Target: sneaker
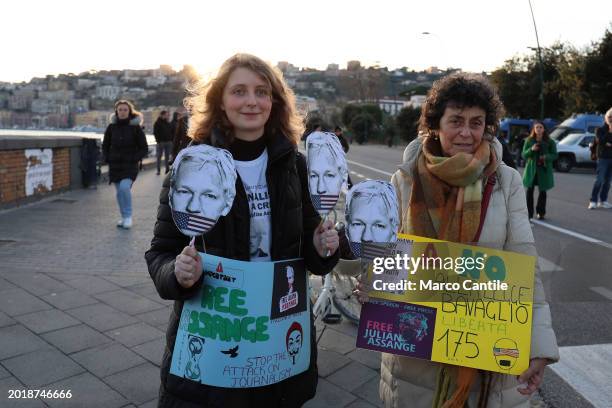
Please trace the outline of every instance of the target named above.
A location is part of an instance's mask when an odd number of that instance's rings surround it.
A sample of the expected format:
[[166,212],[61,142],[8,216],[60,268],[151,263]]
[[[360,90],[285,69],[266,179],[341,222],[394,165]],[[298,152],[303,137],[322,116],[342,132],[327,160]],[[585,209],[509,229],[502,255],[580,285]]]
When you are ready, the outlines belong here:
[[589,211],[590,209],[594,209],[597,208],[597,203],[593,201],[590,201],[588,207]]
[[543,220],[545,219],[545,215],[543,214],[537,214],[536,217],[538,220]]
[[133,224],[132,221],[132,217],[127,217],[123,219],[123,221],[122,228],[126,229],[130,229],[131,228]]
[[610,209],[612,208],[612,204],[606,201],[601,201],[597,203],[597,207],[599,208]]
[[119,220],[116,225],[117,227],[122,228],[123,226],[124,219],[123,218]]

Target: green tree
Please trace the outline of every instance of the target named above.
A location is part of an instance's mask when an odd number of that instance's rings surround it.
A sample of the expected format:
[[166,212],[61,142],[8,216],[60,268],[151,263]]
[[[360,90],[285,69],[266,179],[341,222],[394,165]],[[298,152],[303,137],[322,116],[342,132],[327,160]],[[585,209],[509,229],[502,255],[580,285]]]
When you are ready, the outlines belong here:
[[382,129],[381,132],[381,136],[384,142],[390,145],[394,144],[398,130],[396,124],[395,118],[389,115],[385,115],[383,119]]
[[366,143],[374,132],[376,123],[374,118],[369,113],[362,112],[357,115],[353,117],[349,126],[355,135],[356,141],[360,144]]
[[346,127],[350,127],[350,125],[354,117],[358,115],[361,111],[361,107],[359,105],[351,104],[346,104],[342,110],[341,116],[342,122]]
[[418,123],[420,116],[421,112],[421,108],[415,108],[411,106],[406,106],[399,112],[395,119],[396,128],[397,128],[400,138],[408,142],[409,142],[416,138],[418,134]]
[[364,104],[366,105],[361,105],[361,111],[370,115],[374,119],[375,123],[377,126],[381,126],[383,122],[383,112],[379,106],[374,104]]
[[606,31],[601,41],[593,45],[592,49],[588,52],[585,63],[585,82],[584,87],[586,93],[590,99],[590,106],[595,110],[602,112],[606,112],[612,104],[611,96],[612,92],[612,26]]

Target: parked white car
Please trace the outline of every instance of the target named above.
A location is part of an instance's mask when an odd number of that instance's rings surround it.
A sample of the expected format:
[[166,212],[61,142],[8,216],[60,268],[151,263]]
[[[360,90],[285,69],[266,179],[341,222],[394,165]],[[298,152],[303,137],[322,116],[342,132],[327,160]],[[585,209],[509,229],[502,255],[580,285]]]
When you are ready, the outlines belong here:
[[568,172],[575,166],[588,165],[592,165],[596,164],[590,159],[590,153],[589,144],[594,141],[595,135],[591,133],[571,133],[565,137],[559,142],[557,144],[558,158],[555,164],[556,169],[560,172]]

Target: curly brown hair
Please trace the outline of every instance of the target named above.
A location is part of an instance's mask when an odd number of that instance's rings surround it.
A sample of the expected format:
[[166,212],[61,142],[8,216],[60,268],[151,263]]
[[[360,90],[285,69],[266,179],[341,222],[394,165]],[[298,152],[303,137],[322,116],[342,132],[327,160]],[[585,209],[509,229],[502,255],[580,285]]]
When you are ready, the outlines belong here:
[[480,74],[457,72],[435,81],[422,108],[419,124],[419,131],[428,134],[435,134],[439,128],[441,119],[447,106],[451,106],[459,108],[470,107],[479,107],[485,111],[485,130],[487,134],[494,135],[497,131],[499,120],[503,115],[504,109],[496,90],[484,76]]
[[258,57],[248,54],[239,53],[232,56],[223,63],[215,77],[208,81],[199,81],[190,91],[191,95],[185,99],[185,106],[191,113],[188,133],[189,137],[199,142],[205,142],[209,140],[214,128],[218,128],[229,138],[228,142],[233,139],[233,128],[225,113],[221,108],[223,91],[232,72],[239,67],[246,68],[254,72],[270,85],[272,96],[272,107],[270,116],[265,126],[265,133],[269,135],[279,132],[295,144],[299,142],[302,132],[303,122],[295,107],[295,98],[293,92],[286,84],[283,78],[282,73]]

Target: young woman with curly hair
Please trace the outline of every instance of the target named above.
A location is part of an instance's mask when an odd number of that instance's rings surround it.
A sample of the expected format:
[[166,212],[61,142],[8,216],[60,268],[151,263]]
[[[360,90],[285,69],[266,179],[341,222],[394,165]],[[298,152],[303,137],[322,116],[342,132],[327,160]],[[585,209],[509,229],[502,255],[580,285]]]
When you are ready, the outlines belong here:
[[[316,274],[326,274],[337,264],[338,235],[330,221],[323,223],[313,206],[309,195],[305,158],[296,150],[301,131],[301,119],[295,109],[293,95],[278,72],[265,62],[253,55],[237,54],[225,61],[215,78],[196,87],[186,104],[191,114],[189,133],[194,143],[203,143],[230,150],[237,170],[236,195],[231,209],[207,234],[195,240],[195,249],[188,246],[189,238],[181,234],[173,222],[168,202],[169,177],[164,181],[151,247],[145,255],[151,276],[161,297],[174,300],[174,308],[167,332],[167,343],[161,368],[159,407],[298,407],[315,395],[317,380],[315,330],[311,320],[311,366],[304,372],[275,384],[256,388],[233,389],[208,386],[170,374],[169,369],[183,302],[198,293],[202,284],[202,262],[196,250],[202,251],[204,242],[207,253],[241,261],[275,261],[285,259],[304,258],[307,269]],[[255,197],[266,197],[268,211],[253,211]],[[252,251],[252,244],[256,244],[262,251]],[[256,228],[264,233],[249,234]]]

